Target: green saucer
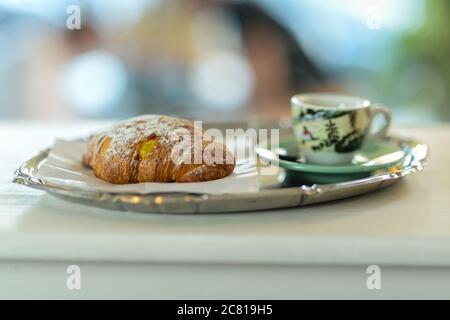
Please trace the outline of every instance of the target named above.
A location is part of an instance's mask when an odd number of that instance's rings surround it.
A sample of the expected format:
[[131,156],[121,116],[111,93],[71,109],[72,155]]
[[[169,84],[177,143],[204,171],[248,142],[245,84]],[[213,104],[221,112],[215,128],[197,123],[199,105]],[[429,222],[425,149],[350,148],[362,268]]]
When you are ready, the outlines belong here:
[[286,179],[289,184],[308,183],[334,183],[352,180],[369,176],[374,172],[380,170],[386,170],[402,162],[405,158],[406,154],[398,144],[393,143],[388,140],[378,140],[368,143],[359,151],[355,155],[351,163],[344,165],[320,165],[308,163],[297,158],[300,153],[296,142],[294,138],[280,141],[279,149],[275,151],[270,150],[267,148],[257,147],[257,153],[262,159],[272,161],[278,159],[280,167],[286,169],[287,176]]

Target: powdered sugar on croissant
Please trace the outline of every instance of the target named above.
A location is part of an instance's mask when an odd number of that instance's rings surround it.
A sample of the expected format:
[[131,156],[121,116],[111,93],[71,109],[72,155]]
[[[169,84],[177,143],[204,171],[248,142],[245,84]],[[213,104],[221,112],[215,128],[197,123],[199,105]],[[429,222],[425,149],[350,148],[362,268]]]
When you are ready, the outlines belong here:
[[103,132],[97,134],[90,139],[87,145],[83,160],[84,165],[92,168],[96,176],[111,183],[122,184],[145,182],[195,182],[219,179],[229,175],[233,172],[235,165],[234,155],[221,143],[215,142],[204,134],[202,130],[195,127],[193,121],[158,115],[145,115],[120,122]]

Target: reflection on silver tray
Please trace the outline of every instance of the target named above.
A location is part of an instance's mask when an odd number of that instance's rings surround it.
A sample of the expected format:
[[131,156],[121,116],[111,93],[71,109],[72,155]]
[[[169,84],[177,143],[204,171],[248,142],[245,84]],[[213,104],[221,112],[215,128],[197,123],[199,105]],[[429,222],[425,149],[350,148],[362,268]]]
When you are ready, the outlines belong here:
[[400,145],[407,154],[401,167],[391,171],[375,172],[369,177],[351,181],[333,184],[282,187],[282,183],[274,183],[268,179],[261,179],[262,187],[259,192],[251,193],[215,195],[197,194],[152,194],[148,195],[128,194],[117,194],[79,190],[59,187],[37,178],[35,174],[42,163],[46,161],[50,149],[44,150],[23,164],[16,170],[13,181],[30,187],[47,191],[51,194],[66,200],[87,205],[116,210],[131,211],[151,213],[205,213],[240,212],[302,206],[351,197],[375,191],[393,184],[401,178],[409,174],[422,170],[429,150],[426,145],[416,141],[390,137],[391,141]]

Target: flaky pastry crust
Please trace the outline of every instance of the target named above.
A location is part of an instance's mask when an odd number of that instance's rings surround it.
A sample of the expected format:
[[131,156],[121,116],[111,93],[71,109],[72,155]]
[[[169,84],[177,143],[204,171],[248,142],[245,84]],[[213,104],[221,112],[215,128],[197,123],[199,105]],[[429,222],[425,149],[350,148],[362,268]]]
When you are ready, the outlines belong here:
[[[214,141],[194,126],[193,121],[158,115],[145,115],[120,122],[109,129],[95,135],[89,139],[83,158],[83,164],[91,168],[97,177],[115,184],[125,184],[145,182],[198,182],[218,179],[228,176],[233,172],[235,165],[234,157],[225,145]],[[199,143],[194,141],[195,136],[202,137]],[[184,154],[181,150],[187,150]]]

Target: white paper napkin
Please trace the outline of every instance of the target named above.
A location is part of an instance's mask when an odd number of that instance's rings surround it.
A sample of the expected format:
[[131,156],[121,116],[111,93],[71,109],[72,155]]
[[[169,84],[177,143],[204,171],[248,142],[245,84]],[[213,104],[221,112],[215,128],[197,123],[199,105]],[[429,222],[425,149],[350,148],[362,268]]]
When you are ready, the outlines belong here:
[[90,169],[84,167],[81,161],[85,146],[85,142],[77,141],[56,140],[46,162],[39,169],[36,175],[38,178],[58,186],[67,187],[85,190],[118,193],[136,193],[141,194],[182,192],[183,193],[218,194],[231,193],[256,192],[258,189],[258,177],[256,166],[250,161],[237,158],[235,170],[231,175],[221,179],[211,181],[190,183],[144,183],[121,185],[112,184],[96,177]]

